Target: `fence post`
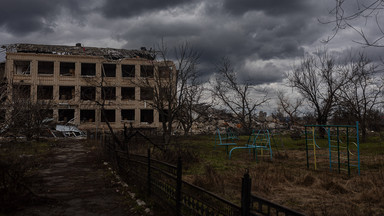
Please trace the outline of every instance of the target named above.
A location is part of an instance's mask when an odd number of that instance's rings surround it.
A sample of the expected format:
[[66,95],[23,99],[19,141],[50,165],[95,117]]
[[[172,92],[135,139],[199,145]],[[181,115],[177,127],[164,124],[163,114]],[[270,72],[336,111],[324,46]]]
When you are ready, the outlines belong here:
[[147,164],[148,162],[147,169],[148,173],[147,174],[147,184],[148,192],[147,190],[148,196],[151,196],[151,160],[150,149],[148,148],[147,152],[148,156],[148,158],[147,156],[148,160]]
[[109,143],[112,143],[113,153],[113,159],[116,171],[117,169],[118,171],[119,167],[118,154],[116,150],[117,150],[117,147],[115,141],[112,137],[109,137]]
[[244,216],[248,216],[250,215],[251,197],[251,177],[250,179],[248,168],[245,173],[244,176],[242,179],[242,183],[241,200],[241,215]]
[[182,164],[181,157],[178,157],[177,168],[177,174],[176,191],[176,212],[178,216],[182,215],[181,214],[181,197],[182,179]]
[[127,135],[128,131],[126,126],[124,123],[124,132],[123,130],[124,136],[124,141],[127,141],[128,133]]

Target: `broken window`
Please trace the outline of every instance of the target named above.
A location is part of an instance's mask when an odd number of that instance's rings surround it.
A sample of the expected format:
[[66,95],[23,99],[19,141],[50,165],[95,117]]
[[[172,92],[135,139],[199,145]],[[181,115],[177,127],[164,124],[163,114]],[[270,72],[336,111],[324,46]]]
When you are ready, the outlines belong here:
[[140,100],[153,100],[154,95],[153,88],[149,87],[145,87],[147,88],[140,88]]
[[153,110],[151,109],[143,109],[142,111],[141,109],[140,121],[142,122],[146,122],[150,124],[153,123],[154,116],[153,114]]
[[[103,64],[102,67],[103,67],[101,71],[102,71],[102,76],[105,77],[116,77],[116,64]],[[104,71],[103,69],[104,67]]]
[[172,67],[164,66],[159,66],[158,70],[159,72],[159,77],[162,78],[170,78],[171,70],[172,72]]
[[30,73],[30,67],[31,61],[14,61],[14,73],[20,75],[29,75]]
[[159,112],[159,122],[163,122],[163,121],[167,122],[168,116],[168,110],[162,110],[162,112]]
[[121,94],[122,100],[135,100],[135,87],[122,87],[121,90]]
[[141,77],[152,78],[154,77],[154,67],[151,65],[141,65],[140,68],[140,75]]
[[81,63],[81,76],[96,76],[96,64],[94,63]]
[[48,61],[39,61],[38,64],[38,74],[47,75],[53,75],[54,71],[54,62]]
[[63,76],[75,76],[75,63],[65,62],[60,62],[60,75]]
[[5,62],[0,62],[0,77],[4,77],[5,73]]
[[53,110],[51,109],[41,109],[40,111],[39,109],[39,114],[41,117],[41,119],[53,118]]
[[87,86],[81,86],[81,100],[93,100],[93,102],[96,98],[96,89],[95,87]]
[[171,96],[170,93],[170,89],[166,87],[162,87],[158,90],[159,98],[164,98],[162,99],[166,98],[169,98]]
[[7,94],[1,94],[0,97],[0,104],[4,104],[2,103],[6,102],[7,98],[8,98]]
[[4,123],[5,121],[6,114],[6,110],[2,109],[0,111],[0,123]]
[[[102,122],[106,122],[107,119],[109,123],[110,122],[115,122],[115,110],[104,110],[104,113],[102,110],[101,113],[101,120]],[[105,112],[105,116],[104,115]]]
[[29,85],[13,85],[13,97],[16,98],[21,98],[26,99],[30,98],[31,90],[31,86]]
[[59,116],[59,121],[63,122],[67,122],[72,120],[73,118],[74,120],[74,116],[75,110],[73,109],[60,109],[58,110]]
[[122,120],[134,121],[135,119],[135,110],[133,109],[122,109],[121,112],[121,116]]
[[101,94],[102,98],[102,99],[107,100],[115,100],[116,98],[116,88],[114,87],[103,87],[102,90]]
[[73,86],[60,86],[59,89],[59,99],[62,100],[70,100],[74,98],[75,92],[75,87]]
[[122,77],[135,77],[135,65],[122,65]]
[[80,116],[81,122],[95,122],[95,110],[80,110]]
[[52,100],[53,98],[53,86],[37,86],[37,99],[42,100]]

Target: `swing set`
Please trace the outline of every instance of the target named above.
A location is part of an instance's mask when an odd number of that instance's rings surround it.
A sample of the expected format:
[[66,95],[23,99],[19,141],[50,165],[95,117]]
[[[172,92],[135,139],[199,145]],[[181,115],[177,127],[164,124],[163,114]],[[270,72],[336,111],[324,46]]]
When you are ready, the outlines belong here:
[[[306,153],[307,168],[310,168],[310,160],[312,160],[314,169],[318,170],[319,160],[324,156],[328,158],[330,171],[336,170],[340,173],[342,170],[347,171],[349,176],[351,173],[351,169],[356,168],[359,176],[360,174],[360,150],[358,121],[355,125],[305,125]],[[316,129],[321,130],[327,135],[326,144],[316,135]]]
[[264,151],[266,151],[270,158],[270,160],[272,160],[273,152],[272,154],[271,141],[271,137],[272,135],[269,130],[265,129],[267,130],[258,130],[257,133],[254,129],[249,137],[246,145],[244,146],[238,146],[231,149],[229,153],[229,159],[231,159],[232,152],[235,150],[240,149],[248,149],[250,153],[251,149],[253,151],[253,155],[256,160],[258,160],[258,151],[260,151],[260,155],[264,157]]

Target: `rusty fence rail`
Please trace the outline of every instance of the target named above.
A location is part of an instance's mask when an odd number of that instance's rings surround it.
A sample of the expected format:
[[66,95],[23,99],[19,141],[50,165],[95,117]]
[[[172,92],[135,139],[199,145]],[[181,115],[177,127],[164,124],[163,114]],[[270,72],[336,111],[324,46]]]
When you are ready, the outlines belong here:
[[178,215],[227,216],[276,215],[304,215],[287,208],[251,194],[251,179],[247,171],[242,179],[241,204],[240,206],[216,195],[204,189],[189,183],[182,180],[182,162],[180,157],[176,166],[168,163],[152,159],[149,149],[146,155],[127,154],[128,152],[120,149],[114,143],[112,138],[106,136],[101,142],[104,152],[118,172],[121,177],[126,181],[135,183],[142,191],[146,192],[148,196],[156,196],[162,204],[168,205],[169,209],[174,209],[173,214]]
[[280,205],[267,200],[258,196],[251,194],[251,179],[247,171],[242,179],[242,198],[241,202],[242,210],[242,215],[263,215],[267,216],[271,215],[284,216],[305,216],[301,213]]
[[298,216],[304,216],[304,214],[298,212],[288,208],[282,206],[255,195],[251,195],[251,198],[254,208],[252,208],[252,211],[254,211],[262,215],[284,215],[289,216],[287,215]]

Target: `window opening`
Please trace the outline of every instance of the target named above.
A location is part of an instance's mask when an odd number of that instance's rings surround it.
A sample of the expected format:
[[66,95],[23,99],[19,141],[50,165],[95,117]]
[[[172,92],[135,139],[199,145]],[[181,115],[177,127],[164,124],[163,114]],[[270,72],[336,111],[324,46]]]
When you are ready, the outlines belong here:
[[[109,123],[110,122],[115,122],[115,110],[104,110],[104,114],[102,110],[101,112],[101,120],[102,122],[106,122],[107,119]],[[105,117],[104,115],[105,112]]]
[[53,118],[53,110],[51,109],[41,109],[39,112],[40,116],[44,119],[49,118]]
[[102,68],[101,72],[102,70],[102,76],[105,77],[116,77],[116,64],[103,64],[104,70],[104,72]]
[[141,77],[152,78],[154,77],[154,67],[151,65],[141,65],[140,68],[140,75]]
[[95,110],[80,110],[80,116],[81,122],[95,122]]
[[159,66],[159,77],[162,78],[170,78],[171,70],[172,72],[172,67],[166,66]]
[[26,99],[30,98],[31,88],[31,86],[29,85],[13,85],[13,97],[16,98],[21,98]]
[[141,122],[145,122],[150,124],[153,123],[153,118],[154,120],[153,114],[153,110],[141,110],[141,114],[140,119]]
[[122,77],[135,77],[135,65],[122,65]]
[[94,63],[81,63],[81,75],[84,76],[95,76],[96,74],[96,64]]
[[74,98],[75,92],[75,87],[73,86],[60,86],[59,89],[59,99],[62,100],[70,100]]
[[38,74],[47,75],[53,75],[54,71],[54,62],[46,61],[39,61],[38,64]]
[[121,90],[121,94],[122,100],[135,100],[135,87],[122,87]]
[[75,76],[75,63],[65,62],[61,62],[60,65],[60,75],[63,76]]
[[74,120],[74,114],[75,110],[73,109],[60,109],[58,110],[59,114],[59,121],[64,122],[68,122],[72,120],[73,118]]
[[37,99],[42,100],[52,100],[53,98],[53,86],[37,86]]
[[159,112],[159,122],[165,122],[163,121],[167,122],[168,112],[168,110],[164,110],[161,112]]
[[122,120],[134,121],[135,119],[135,110],[133,109],[122,109],[121,112],[121,116]]
[[85,86],[81,86],[81,100],[93,100],[93,102],[96,98],[96,89],[95,87]]
[[6,114],[6,110],[1,109],[0,112],[0,123],[4,123],[5,121]]
[[15,74],[22,75],[29,75],[30,73],[30,65],[31,61],[14,61],[14,70]]
[[101,96],[102,94],[102,99],[107,100],[115,100],[116,98],[116,88],[114,87],[103,87],[102,89]]
[[154,95],[153,88],[149,87],[145,88],[140,88],[140,100],[153,100]]

